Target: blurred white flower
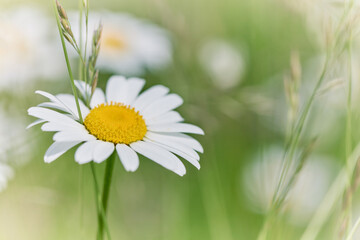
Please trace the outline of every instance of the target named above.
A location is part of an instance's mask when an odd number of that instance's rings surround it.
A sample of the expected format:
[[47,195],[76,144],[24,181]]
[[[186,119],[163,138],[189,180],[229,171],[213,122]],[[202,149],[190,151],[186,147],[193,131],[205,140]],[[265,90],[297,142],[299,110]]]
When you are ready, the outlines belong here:
[[[324,196],[330,184],[333,168],[331,160],[321,156],[313,156],[308,159],[297,180],[294,186],[287,197],[285,205],[285,212],[289,221],[294,224],[302,224],[309,220],[312,215],[317,208]],[[247,196],[253,210],[260,213],[265,213],[269,210],[270,204],[280,176],[283,159],[283,149],[277,146],[272,146],[264,151],[262,154],[258,154],[255,158],[245,169],[243,182]]]
[[[14,174],[13,169],[9,166],[10,160],[12,164],[16,163],[17,164],[24,160],[24,158],[29,156],[28,152],[25,153],[23,150],[31,143],[26,144],[25,141],[19,143],[19,139],[25,139],[25,125],[20,122],[19,120],[8,116],[3,109],[0,109],[0,172],[0,192],[6,188],[8,180],[12,178]],[[17,156],[14,160],[10,157]]]
[[32,142],[27,142],[26,138],[27,134],[26,129],[26,124],[18,118],[10,117],[4,109],[0,108],[0,161],[8,160],[9,154],[13,154],[13,151],[16,151],[17,153],[22,152],[26,145],[30,145]]
[[0,162],[0,192],[2,192],[7,186],[8,180],[10,180],[14,175],[13,169],[4,163]]
[[[107,12],[91,12],[89,15],[89,38],[88,51],[91,51],[91,43],[93,32],[98,27],[100,22],[104,26],[102,31],[100,52],[97,63],[98,68],[114,73],[130,76],[138,76],[144,74],[145,70],[159,70],[169,64],[172,60],[172,45],[168,32],[161,28],[145,20],[136,18],[128,14]],[[79,36],[78,13],[71,13],[70,18],[75,36]],[[83,39],[85,39],[85,24],[83,24]]]
[[221,40],[211,40],[204,44],[199,54],[199,60],[203,67],[208,73],[211,77],[215,85],[223,89],[228,89],[238,85],[241,81],[245,71],[245,62],[240,50],[235,47],[229,43],[225,41]]
[[0,36],[0,87],[16,86],[18,88],[20,84],[30,80],[34,80],[38,78],[42,79],[53,78],[65,70],[61,54],[58,38],[50,33],[57,33],[51,29],[56,29],[55,23],[51,25],[48,18],[38,8],[18,8],[0,11],[0,28],[2,32]]

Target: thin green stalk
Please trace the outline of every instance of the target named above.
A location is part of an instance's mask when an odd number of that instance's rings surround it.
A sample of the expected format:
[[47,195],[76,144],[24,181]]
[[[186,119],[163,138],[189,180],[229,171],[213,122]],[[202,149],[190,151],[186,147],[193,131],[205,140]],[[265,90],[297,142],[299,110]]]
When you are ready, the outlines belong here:
[[353,4],[350,2],[349,8],[345,8],[334,34],[335,38],[335,42],[333,45],[327,46],[326,57],[325,63],[322,72],[318,81],[307,103],[293,132],[294,136],[290,138],[290,142],[291,143],[287,144],[284,158],[284,164],[281,173],[279,183],[276,189],[275,193],[273,197],[273,203],[277,198],[280,190],[283,184],[284,179],[287,175],[292,162],[293,157],[301,135],[303,130],[304,125],[313,102],[322,83],[325,77],[326,72],[329,64],[331,51],[337,46],[338,42],[338,38],[340,31],[342,25],[345,20],[347,15],[351,9]]
[[[348,234],[350,230],[352,223],[352,215],[353,187],[352,182],[353,176],[353,172],[350,165],[349,160],[349,156],[352,150],[352,89],[352,30],[350,26],[349,33],[349,38],[346,47],[348,59],[348,85],[347,104],[346,108],[347,108],[346,124],[345,143],[345,156],[346,166],[348,178],[348,184],[346,192],[345,190],[345,195],[343,199],[344,203],[344,207],[342,212],[343,214],[341,225],[345,228],[340,230],[340,237],[342,238],[343,234]],[[351,10],[353,6],[353,1],[350,1],[347,10],[347,14],[351,13]]]
[[[327,193],[324,197],[322,202],[319,206],[309,224],[305,230],[300,240],[313,240],[317,239],[317,236],[325,223],[328,219],[337,202],[340,200],[342,195],[346,189],[348,185],[348,175],[347,177],[348,167],[346,166],[341,170]],[[349,167],[353,172],[355,168],[360,154],[360,144],[358,144],[352,153],[348,160],[349,163]]]
[[349,234],[346,239],[347,240],[352,240],[353,238],[353,236],[358,227],[359,227],[360,223],[360,216],[355,223]]
[[[348,84],[347,109],[346,133],[346,163],[348,174],[348,190],[351,191],[352,184],[353,171],[351,169],[349,161],[349,157],[352,149],[352,111],[351,113],[352,105],[352,101],[351,103],[352,95],[352,49],[351,45],[352,37],[352,33],[350,29],[350,36],[347,51],[348,49],[348,73],[349,77]],[[349,232],[352,222],[351,217],[352,219],[352,200],[353,196],[352,192],[349,193],[351,194],[348,194],[346,202],[347,202],[347,206],[345,206],[344,212],[345,216],[344,217],[344,221],[348,220],[347,225],[346,232]]]
[[272,207],[274,207],[281,189],[285,180],[291,165],[299,140],[304,128],[305,122],[307,118],[315,98],[320,87],[325,78],[325,75],[327,71],[329,63],[329,54],[327,54],[323,68],[322,72],[310,97],[300,116],[299,120],[294,131],[292,135],[291,140],[286,149],[284,157],[284,161],[278,184],[274,195],[272,201]]
[[267,214],[264,224],[257,238],[257,240],[264,240],[268,239],[268,234],[271,221],[272,222],[274,214],[272,213],[274,212],[269,212],[271,213]]
[[[115,151],[107,160],[106,163],[106,167],[104,177],[103,190],[101,202],[102,204],[102,208],[104,213],[105,219],[106,217],[106,213],[108,204],[108,200],[109,196],[111,183],[113,170],[116,156],[116,155]],[[98,233],[101,236],[103,236],[104,230],[104,223],[102,220],[104,219],[101,219],[99,226]]]
[[[85,34],[86,32],[85,39],[84,52],[84,56],[85,62],[87,58],[87,54],[88,38],[88,24],[89,8],[89,4],[88,0],[86,0],[86,7],[85,12],[86,10],[85,17]],[[88,91],[88,89],[86,89],[88,86],[88,76],[87,78],[88,73],[88,69],[86,63],[84,62],[83,72],[85,84],[86,94]],[[87,96],[85,97],[89,99],[86,99],[87,102],[90,102],[90,96],[85,95]]]
[[[79,7],[80,11],[79,16],[79,29],[80,29],[79,34],[79,38],[80,52],[80,56],[83,51],[83,41],[82,37],[83,23],[83,4],[82,0],[79,0]],[[79,79],[82,80],[83,78],[83,63],[81,58],[79,58],[79,67],[78,72],[79,70]]]
[[[285,150],[284,159],[278,183],[273,196],[270,209],[270,213],[275,215],[279,207],[278,202],[282,199],[278,199],[281,190],[285,182],[284,182],[292,164],[296,149],[299,142],[299,139],[303,131],[305,123],[313,103],[318,92],[325,78],[326,73],[328,68],[330,59],[330,55],[329,51],[327,51],[324,65],[322,71],[318,80],[308,100],[292,133],[291,132],[290,142],[286,144]],[[258,237],[258,239],[266,239],[262,237],[267,235],[268,233],[270,222],[273,218],[267,217],[262,228]]]
[[81,124],[83,121],[83,120],[80,108],[78,96],[74,81],[73,73],[72,72],[70,63],[69,59],[65,42],[62,30],[58,12],[57,9],[56,3],[54,0],[54,7],[57,24],[61,40],[63,50],[65,58],[68,71],[70,79],[70,81],[72,89],[75,99],[77,109],[79,117]]
[[[105,228],[107,234],[108,240],[111,240],[111,238],[105,213],[102,206],[103,206],[102,201],[101,195],[100,193],[99,186],[96,175],[95,167],[93,162],[91,162],[90,165],[92,174],[94,181],[94,186],[95,198],[98,216],[98,224],[99,228],[102,223]],[[102,240],[103,239],[103,235],[100,235],[98,231],[97,238],[98,240]]]

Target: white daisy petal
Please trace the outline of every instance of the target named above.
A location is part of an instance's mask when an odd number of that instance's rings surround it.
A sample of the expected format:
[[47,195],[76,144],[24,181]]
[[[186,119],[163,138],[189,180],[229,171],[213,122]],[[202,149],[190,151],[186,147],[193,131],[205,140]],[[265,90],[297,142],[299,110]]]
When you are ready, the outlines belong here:
[[98,88],[96,89],[95,90],[90,103],[90,107],[93,108],[100,104],[104,103],[106,102],[105,98],[105,94],[104,93],[101,89]]
[[37,107],[50,108],[66,112],[69,112],[69,109],[67,109],[62,105],[56,104],[58,103],[50,102],[46,102],[42,103],[38,105],[37,106]]
[[178,112],[174,111],[171,111],[156,117],[148,119],[146,119],[146,123],[148,126],[161,124],[165,124],[181,122],[184,120]]
[[86,130],[84,126],[80,124],[72,126],[60,124],[58,123],[49,122],[44,124],[43,123],[42,128],[41,126],[42,131],[49,132],[66,131],[68,132],[80,130]]
[[87,84],[86,85],[84,81],[76,80],[74,82],[76,87],[79,91],[82,96],[82,97],[86,99],[86,98],[88,98],[86,97],[91,95],[91,86]]
[[47,98],[53,102],[58,104],[61,105],[63,104],[53,95],[44,91],[38,90],[36,91],[35,92],[35,93],[43,96]]
[[197,160],[200,160],[200,157],[197,152],[192,149],[194,148],[185,145],[181,143],[175,141],[170,138],[162,137],[157,137],[156,135],[147,133],[146,136],[150,141],[156,142],[167,146],[178,150],[183,152],[193,158]]
[[116,147],[117,152],[120,159],[126,171],[128,171],[133,172],[137,170],[139,166],[139,158],[135,151],[131,148],[128,146],[124,144],[117,144]]
[[154,101],[166,95],[169,91],[169,89],[161,85],[158,85],[154,86],[145,91],[141,94],[136,99],[132,105],[133,108],[134,106],[136,110],[140,111],[146,107]]
[[155,125],[150,126],[149,125],[148,130],[155,132],[176,132],[191,133],[195,134],[204,135],[204,133],[202,129],[194,125],[186,123],[172,123],[174,124]]
[[105,142],[97,139],[93,154],[93,158],[94,162],[99,163],[103,162],[105,160],[114,152],[114,148],[115,148],[114,144],[110,142]]
[[108,81],[106,88],[106,95],[107,101],[108,103],[113,102],[117,102],[122,103],[124,99],[126,99],[127,86],[127,82],[125,77],[116,75],[117,76],[112,76]]
[[75,161],[79,163],[80,164],[84,164],[89,162],[93,160],[93,155],[94,149],[97,143],[96,139],[92,141],[90,141],[86,142],[80,146],[77,150],[75,154]]
[[75,121],[71,118],[65,115],[49,109],[38,107],[30,107],[32,108],[28,109],[28,114],[34,117],[48,121],[52,122],[56,122],[62,124],[68,125],[72,125]]
[[180,143],[184,145],[192,148],[197,151],[201,153],[203,153],[203,148],[199,142],[195,139],[185,134],[179,133],[163,133],[147,132],[146,137],[150,138],[155,140],[160,139],[163,141],[172,141]]
[[53,136],[53,140],[59,142],[78,141],[89,141],[94,140],[97,138],[92,135],[89,134],[86,130],[82,131],[80,129],[75,131],[70,131],[58,132]]
[[200,165],[198,161],[198,159],[196,159],[188,154],[190,151],[185,152],[173,147],[173,146],[166,145],[161,143],[152,141],[148,139],[144,139],[144,141],[148,142],[152,142],[152,143],[157,145],[183,158],[193,165],[194,166],[199,170],[200,169]]
[[70,149],[76,145],[80,143],[80,141],[71,141],[67,142],[55,142],[50,146],[46,152],[44,157],[44,161],[47,163],[49,163],[57,159],[58,158]]
[[145,84],[145,80],[138,78],[130,78],[129,80],[128,78],[127,89],[127,97],[125,101],[124,100],[124,104],[132,104]]
[[170,94],[157,100],[152,103],[147,107],[140,111],[142,116],[143,115],[145,119],[149,119],[161,115],[178,107],[183,103],[183,99],[180,96],[176,94]]
[[140,154],[152,160],[162,166],[172,171],[181,176],[183,176],[186,172],[185,166],[183,164],[176,156],[163,148],[160,147],[152,143],[140,141],[129,144],[131,145],[130,146],[130,147]]
[[[78,113],[75,97],[73,95],[67,94],[60,94],[56,95],[56,97],[67,106],[76,117],[79,118]],[[79,101],[79,105],[82,117],[83,117],[83,119],[87,116],[90,111],[80,99]]]
[[[63,129],[79,130],[83,131],[83,130],[87,131],[85,128],[85,126],[76,121],[73,121],[65,124],[63,123],[50,121],[50,122],[45,123],[42,127],[42,130],[45,131],[61,131],[59,130],[55,130],[56,128]],[[45,127],[43,126],[46,125]],[[60,127],[57,127],[58,126]],[[51,130],[52,129],[54,130]]]
[[[42,91],[39,90],[35,92],[35,93],[39,94],[47,98],[53,102],[55,104],[50,104],[49,107],[61,110],[73,114],[71,115],[75,115],[75,113],[70,110],[62,101],[55,96],[49,93]],[[40,108],[40,105],[39,106]]]
[[38,120],[37,120],[27,126],[26,129],[28,129],[36,125],[46,122],[45,120],[40,119]]

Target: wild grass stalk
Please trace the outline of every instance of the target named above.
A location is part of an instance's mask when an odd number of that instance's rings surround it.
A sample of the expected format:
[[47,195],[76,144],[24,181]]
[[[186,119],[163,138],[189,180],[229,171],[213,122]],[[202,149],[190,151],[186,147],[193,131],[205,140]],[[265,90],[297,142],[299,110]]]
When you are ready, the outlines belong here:
[[328,219],[337,203],[341,200],[341,197],[348,186],[348,173],[349,169],[353,171],[356,167],[359,159],[360,153],[360,144],[358,144],[350,156],[348,160],[348,166],[344,166],[337,176],[326,195],[324,196],[323,200],[316,211],[314,215],[303,234],[299,240],[315,240],[323,226]]
[[[283,160],[283,164],[277,186],[275,191],[273,197],[269,212],[262,230],[259,235],[258,239],[267,239],[269,230],[274,220],[282,207],[288,193],[296,180],[297,176],[302,169],[303,163],[304,160],[296,157],[299,147],[299,143],[306,125],[306,121],[309,116],[311,109],[328,72],[332,59],[337,53],[342,51],[343,48],[340,46],[342,38],[342,34],[340,34],[343,29],[344,22],[347,18],[351,9],[352,5],[350,2],[350,5],[346,6],[335,30],[332,36],[328,35],[326,39],[326,54],[324,64],[320,75],[311,94],[301,112],[295,124],[291,123],[290,132],[287,136]],[[351,138],[351,93],[349,93],[347,101],[348,116],[347,119],[347,129],[346,142],[347,160],[352,148]],[[352,168],[348,162],[347,172],[349,173]],[[349,83],[349,91],[351,91],[351,83]],[[352,50],[350,45],[348,51]],[[296,170],[291,172],[290,172],[292,168]],[[348,56],[351,60],[351,55]],[[290,107],[294,107],[291,104]]]
[[79,118],[81,123],[83,122],[83,120],[80,108],[78,94],[75,85],[74,79],[68,54],[64,38],[64,34],[62,29],[61,26],[60,20],[59,11],[58,12],[59,5],[56,0],[55,2],[54,0],[54,7],[57,24],[58,29],[61,40],[63,52],[65,57],[67,69],[69,74],[71,87],[75,98],[76,104],[77,109]]
[[352,203],[353,193],[352,188],[353,172],[349,165],[348,159],[352,150],[352,31],[350,26],[349,40],[347,44],[348,66],[348,73],[347,108],[346,124],[345,147],[345,151],[346,153],[345,158],[346,164],[348,171],[348,186],[344,198],[343,217],[343,221],[341,224],[340,235],[341,240],[344,234],[349,232],[352,224]]
[[[299,140],[303,132],[306,120],[307,119],[314,101],[323,82],[329,65],[329,54],[327,51],[325,62],[320,76],[313,90],[311,95],[306,104],[293,128],[290,130],[289,139],[285,147],[285,151],[283,159],[283,163],[278,183],[275,191],[273,197],[268,215],[265,220],[264,225],[258,236],[258,240],[263,240],[268,239],[268,232],[271,227],[285,200],[288,193],[296,180],[296,178],[301,171],[307,156],[304,152],[302,153],[303,157],[300,157],[298,162],[294,165],[294,160],[296,151],[298,148]],[[295,170],[290,177],[288,174],[293,166]],[[289,123],[292,125],[294,123]]]

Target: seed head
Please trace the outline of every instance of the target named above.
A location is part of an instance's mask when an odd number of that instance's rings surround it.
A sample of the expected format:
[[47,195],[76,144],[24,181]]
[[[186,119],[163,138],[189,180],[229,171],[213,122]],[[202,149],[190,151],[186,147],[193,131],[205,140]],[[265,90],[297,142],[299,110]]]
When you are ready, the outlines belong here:
[[91,94],[93,94],[97,86],[99,73],[99,70],[96,70],[95,74],[93,78],[93,81],[92,85]]
[[56,0],[56,4],[58,12],[59,15],[61,19],[68,19],[68,17],[65,10],[60,4],[58,1],[59,0]]

